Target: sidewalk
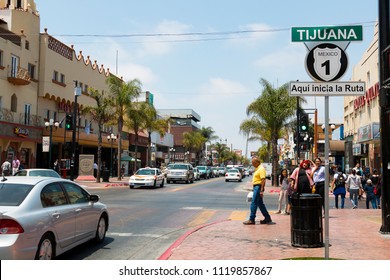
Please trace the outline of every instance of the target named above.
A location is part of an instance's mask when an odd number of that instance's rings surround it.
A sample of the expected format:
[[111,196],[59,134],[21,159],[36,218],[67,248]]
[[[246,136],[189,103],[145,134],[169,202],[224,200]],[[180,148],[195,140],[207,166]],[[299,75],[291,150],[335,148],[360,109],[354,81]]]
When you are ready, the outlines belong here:
[[[270,225],[260,225],[259,220],[263,218],[258,210],[256,225],[243,225],[241,221],[226,220],[210,224],[203,225],[186,233],[173,244],[165,253],[160,256],[159,260],[277,260],[295,258],[325,258],[325,247],[313,248],[292,247],[291,239],[290,215],[271,214],[274,224]],[[381,225],[381,209],[329,209],[329,235],[325,237],[325,222],[323,218],[324,243],[330,244],[328,253],[329,259],[363,260],[390,260],[390,236],[379,233]],[[267,196],[278,191],[278,190],[268,185],[266,189]]]

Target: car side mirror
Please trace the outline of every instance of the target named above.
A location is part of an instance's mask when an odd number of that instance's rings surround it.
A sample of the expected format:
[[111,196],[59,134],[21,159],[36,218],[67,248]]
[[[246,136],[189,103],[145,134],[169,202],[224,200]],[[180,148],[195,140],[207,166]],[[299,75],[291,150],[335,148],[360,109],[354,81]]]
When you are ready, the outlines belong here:
[[89,201],[90,200],[92,202],[98,202],[99,200],[99,196],[97,195],[90,195]]

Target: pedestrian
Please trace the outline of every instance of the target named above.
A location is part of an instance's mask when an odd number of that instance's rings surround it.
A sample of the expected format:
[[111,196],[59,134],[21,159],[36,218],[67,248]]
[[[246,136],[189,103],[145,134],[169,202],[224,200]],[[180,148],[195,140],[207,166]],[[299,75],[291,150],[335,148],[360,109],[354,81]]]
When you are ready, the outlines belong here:
[[60,173],[60,165],[58,159],[56,159],[54,163],[53,168],[59,175]]
[[13,175],[18,171],[20,166],[20,162],[18,158],[15,155],[14,158],[12,162],[12,175]]
[[93,165],[94,171],[94,176],[96,179],[97,176],[98,166],[96,162],[95,161]]
[[255,168],[253,175],[252,181],[253,185],[253,196],[250,208],[250,216],[248,220],[242,223],[245,225],[254,225],[257,209],[258,207],[265,219],[260,221],[260,224],[272,224],[272,219],[268,212],[263,200],[263,196],[265,188],[266,176],[266,172],[265,168],[261,164],[261,160],[257,157],[252,157],[252,164]]
[[345,185],[347,178],[346,173],[345,175],[342,171],[342,167],[338,166],[337,172],[334,176],[332,183],[331,182],[332,190],[333,194],[335,198],[335,208],[338,209],[338,201],[339,195],[341,198],[341,209],[343,209],[345,204],[346,189]]
[[321,195],[322,205],[324,209],[324,195],[328,193],[329,192],[328,188],[325,188],[325,168],[322,164],[322,162],[320,158],[316,158],[315,161],[315,165],[312,169],[311,174],[311,176],[315,185],[315,193]]
[[364,187],[364,191],[366,194],[366,209],[369,209],[369,203],[371,202],[373,209],[377,209],[376,199],[375,197],[374,190],[374,186],[371,179],[369,179],[366,181],[366,185]]
[[2,165],[1,167],[2,169],[2,175],[5,176],[9,176],[11,171],[11,163],[7,160],[5,160]]
[[315,193],[315,185],[312,179],[311,174],[311,168],[312,162],[309,160],[304,160],[300,163],[299,167],[295,168],[293,172],[290,177],[291,180],[293,180],[294,188],[294,192],[299,193],[297,194],[308,193],[313,193],[313,188]]
[[373,173],[370,178],[371,181],[374,186],[374,192],[376,200],[377,206],[378,210],[379,209],[381,208],[380,204],[381,192],[381,177],[378,173],[377,169],[375,169],[374,168]]
[[355,209],[358,208],[358,202],[359,190],[363,188],[362,187],[360,176],[357,175],[356,169],[352,169],[351,174],[348,175],[346,182],[350,196],[350,199],[353,207],[351,208]]
[[[287,169],[282,169],[281,173],[279,177],[279,184],[280,190],[278,200],[278,211],[274,213],[276,214],[286,214],[288,210],[288,197],[287,193],[289,186],[289,181]],[[284,202],[284,211],[282,211],[282,208]]]
[[124,177],[125,171],[125,164],[122,164],[121,169],[121,179],[125,178]]

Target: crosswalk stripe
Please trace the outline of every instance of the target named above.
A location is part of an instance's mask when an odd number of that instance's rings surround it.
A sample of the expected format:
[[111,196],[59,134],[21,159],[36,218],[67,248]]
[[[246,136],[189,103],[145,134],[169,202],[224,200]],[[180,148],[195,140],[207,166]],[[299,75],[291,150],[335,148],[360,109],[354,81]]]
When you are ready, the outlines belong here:
[[192,227],[200,225],[205,223],[212,217],[216,214],[216,211],[214,210],[205,210],[203,211],[202,211],[193,218],[195,219],[191,219],[193,220],[187,224],[190,227]]
[[229,217],[230,220],[244,220],[246,219],[248,215],[248,211],[232,211],[232,212]]

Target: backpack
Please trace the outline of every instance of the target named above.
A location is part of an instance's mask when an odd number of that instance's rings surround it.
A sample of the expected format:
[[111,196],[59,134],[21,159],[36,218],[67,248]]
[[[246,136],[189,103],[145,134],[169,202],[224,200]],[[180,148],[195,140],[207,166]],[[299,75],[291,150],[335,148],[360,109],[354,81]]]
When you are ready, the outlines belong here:
[[343,173],[342,172],[338,172],[338,174],[337,178],[335,182],[336,187],[343,186],[344,188],[345,184],[345,180],[346,181]]

